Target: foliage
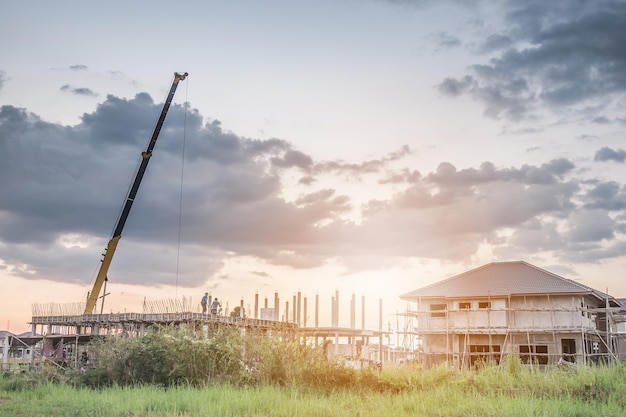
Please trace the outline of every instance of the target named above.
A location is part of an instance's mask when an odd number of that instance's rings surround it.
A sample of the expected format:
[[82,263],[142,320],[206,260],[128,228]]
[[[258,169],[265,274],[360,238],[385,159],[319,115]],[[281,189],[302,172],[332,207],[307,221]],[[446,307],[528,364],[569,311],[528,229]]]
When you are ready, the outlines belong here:
[[238,384],[245,380],[245,373],[241,364],[242,350],[242,343],[236,331],[220,328],[209,337],[201,337],[183,328],[163,328],[149,332],[141,337],[131,338],[120,336],[108,337],[94,342],[88,347],[93,355],[98,358],[96,365],[79,376],[78,383],[90,386],[97,386],[151,384],[159,386],[170,386],[185,382],[197,385],[218,382],[226,382]]
[[[242,313],[241,308],[240,306],[236,306],[232,309],[234,310],[230,312],[229,316],[232,317],[242,317]],[[245,310],[244,308],[243,315],[245,318]]]
[[205,332],[187,328],[162,328],[140,337],[132,338],[117,336],[100,339],[89,346],[89,350],[98,360],[94,367],[74,378],[75,384],[93,387],[120,385],[152,384],[165,387],[185,383],[197,386],[218,383],[227,383],[235,385],[253,385],[302,386],[327,390],[354,386],[358,380],[355,370],[346,367],[342,362],[328,359],[322,347],[304,345],[294,340],[249,332],[245,333],[228,327],[218,327]]
[[[156,328],[141,337],[131,338],[120,336],[99,339],[89,346],[90,356],[98,358],[93,368],[84,372],[62,373],[52,366],[33,374],[0,376],[0,416],[53,415],[45,407],[45,399],[57,405],[62,404],[63,415],[115,416],[248,415],[280,416],[295,415],[365,415],[538,416],[626,415],[626,367],[556,367],[540,370],[523,366],[518,357],[511,355],[498,366],[482,365],[467,371],[460,371],[444,365],[426,369],[417,364],[356,369],[337,359],[329,358],[322,347],[303,344],[299,340],[235,330],[225,327],[210,328]],[[43,411],[20,409],[21,402],[41,405]],[[97,388],[102,395],[94,397],[88,388]]]
[[[12,390],[4,379],[0,380],[0,417],[16,417],[37,416],[58,417],[70,415],[77,417],[173,417],[210,415],[284,417],[288,416],[357,417],[461,416],[502,417],[567,417],[582,416],[615,417],[626,414],[626,406],[618,401],[618,395],[624,396],[624,382],[613,378],[624,376],[624,370],[615,368],[581,369],[569,373],[555,368],[542,373],[522,372],[523,377],[514,392],[491,391],[495,386],[507,379],[510,386],[516,386],[519,377],[512,377],[504,367],[474,371],[445,372],[440,368],[429,370],[416,368],[404,369],[384,369],[379,373],[370,370],[363,373],[398,386],[419,381],[438,381],[434,386],[417,386],[397,392],[390,390],[373,391],[369,389],[338,389],[322,392],[302,387],[267,385],[237,387],[226,383],[193,387],[183,384],[166,388],[153,385],[127,386],[113,386],[96,390],[72,387],[67,384],[44,381],[24,389]],[[595,398],[580,398],[573,395],[577,392],[584,392],[588,377],[608,389]],[[543,397],[535,394],[540,390],[550,388],[553,393]],[[538,382],[524,375],[539,376]],[[490,375],[498,375],[499,380],[491,381]],[[557,386],[563,387],[557,397]],[[611,386],[603,385],[612,380]]]

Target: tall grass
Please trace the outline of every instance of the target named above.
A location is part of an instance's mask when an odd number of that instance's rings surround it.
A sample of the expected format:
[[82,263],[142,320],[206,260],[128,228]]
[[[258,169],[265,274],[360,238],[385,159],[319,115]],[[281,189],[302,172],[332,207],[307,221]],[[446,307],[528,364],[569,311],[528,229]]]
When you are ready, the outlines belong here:
[[0,378],[0,416],[120,416],[128,417],[209,415],[214,416],[421,416],[626,416],[626,366],[607,367],[553,368],[541,371],[523,367],[516,356],[511,356],[500,366],[486,366],[470,371],[459,371],[446,366],[424,369],[418,366],[356,370],[345,366],[341,361],[327,359],[322,348],[301,345],[294,341],[236,332],[218,328],[205,335],[190,329],[166,329],[138,338],[108,338],[89,346],[90,354],[99,358],[93,369],[82,372],[59,374],[55,369],[18,376],[6,374]]
[[441,383],[428,389],[414,389],[396,393],[346,389],[323,393],[296,387],[256,386],[235,387],[227,384],[212,385],[199,388],[181,385],[169,388],[153,386],[115,386],[96,390],[84,388],[75,388],[65,384],[46,382],[26,390],[10,391],[0,390],[0,417],[44,416],[51,417],[69,416],[83,417],[132,417],[224,416],[243,417],[302,416],[329,417],[358,416],[362,417],[373,416],[448,416],[452,417],[481,416],[515,417],[540,416],[594,416],[615,417],[625,415],[625,407],[609,400],[575,398],[569,395],[559,398],[544,398],[530,394],[505,394],[483,390],[479,392],[465,387],[462,383],[464,374],[445,383]]

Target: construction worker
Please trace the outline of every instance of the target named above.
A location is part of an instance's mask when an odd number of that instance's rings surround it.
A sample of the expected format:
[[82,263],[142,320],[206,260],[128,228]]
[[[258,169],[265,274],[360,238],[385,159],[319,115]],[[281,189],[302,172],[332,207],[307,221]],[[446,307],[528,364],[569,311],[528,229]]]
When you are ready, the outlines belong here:
[[205,292],[204,295],[201,300],[202,313],[205,314],[206,314],[207,310],[208,296],[208,292]]
[[217,298],[215,298],[211,304],[210,309],[212,315],[217,316],[221,310],[221,305]]

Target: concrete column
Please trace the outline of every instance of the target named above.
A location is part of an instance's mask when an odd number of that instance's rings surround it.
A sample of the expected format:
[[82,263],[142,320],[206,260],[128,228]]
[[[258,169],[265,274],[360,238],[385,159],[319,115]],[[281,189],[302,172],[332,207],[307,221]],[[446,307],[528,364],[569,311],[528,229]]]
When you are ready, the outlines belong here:
[[335,301],[336,306],[335,307],[335,316],[336,314],[335,321],[335,327],[339,327],[339,290],[336,290]]
[[319,294],[316,294],[315,299],[315,328],[318,328],[319,326]]
[[355,294],[352,294],[350,309],[351,313],[350,320],[350,324],[352,329],[355,329],[355,302],[356,304],[355,298]]
[[361,314],[362,330],[366,329],[365,328],[365,295],[362,295],[362,310]]
[[383,324],[382,303],[382,299],[379,299],[379,330],[380,334],[379,341],[379,360],[382,365],[383,355]]
[[259,296],[258,292],[255,293],[254,312],[254,318],[257,319],[259,318]]
[[296,322],[299,326],[301,323],[301,293],[299,290],[297,293],[297,307],[296,309],[297,313],[296,318]]
[[306,327],[307,325],[307,297],[304,297],[303,302],[303,327]]

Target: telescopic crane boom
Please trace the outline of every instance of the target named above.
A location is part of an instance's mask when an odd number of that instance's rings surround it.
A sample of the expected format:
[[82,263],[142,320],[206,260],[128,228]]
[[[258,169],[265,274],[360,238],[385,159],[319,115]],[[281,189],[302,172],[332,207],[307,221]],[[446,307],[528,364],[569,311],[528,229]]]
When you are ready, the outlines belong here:
[[116,224],[112,237],[108,243],[95,281],[92,289],[88,297],[85,309],[84,314],[92,314],[103,285],[106,279],[109,268],[123,229],[129,214],[155,145],[179,82],[183,80],[188,76],[187,72],[183,73],[174,73],[174,79],[154,130],[150,140],[145,151],[141,153],[141,162],[129,192],[127,196],[121,213]]

